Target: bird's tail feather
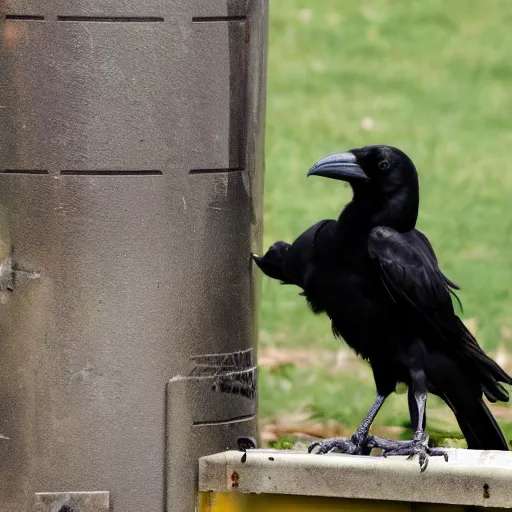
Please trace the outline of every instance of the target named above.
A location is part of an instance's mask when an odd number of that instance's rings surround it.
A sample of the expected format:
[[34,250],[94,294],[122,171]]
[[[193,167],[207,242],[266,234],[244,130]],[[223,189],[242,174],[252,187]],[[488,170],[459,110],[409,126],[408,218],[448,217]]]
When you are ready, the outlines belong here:
[[474,372],[474,377],[481,383],[484,393],[488,400],[492,402],[501,401],[508,402],[509,398],[508,392],[501,383],[512,385],[512,379],[502,368],[483,351],[474,337],[459,318],[457,318],[459,330],[462,334],[461,341],[459,345],[460,354]]
[[469,408],[467,402],[463,408],[459,408],[457,403],[453,401],[445,394],[443,398],[453,411],[463,435],[464,435],[469,449],[486,450],[509,450],[509,446],[499,426],[488,407],[482,399],[473,402]]

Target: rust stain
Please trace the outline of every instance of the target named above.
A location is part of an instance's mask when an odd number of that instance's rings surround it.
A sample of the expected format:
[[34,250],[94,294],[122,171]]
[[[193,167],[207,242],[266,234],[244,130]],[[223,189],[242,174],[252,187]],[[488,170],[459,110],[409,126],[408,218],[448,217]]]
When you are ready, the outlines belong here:
[[239,474],[235,471],[231,473],[231,477],[232,487],[234,488],[238,488],[239,484]]

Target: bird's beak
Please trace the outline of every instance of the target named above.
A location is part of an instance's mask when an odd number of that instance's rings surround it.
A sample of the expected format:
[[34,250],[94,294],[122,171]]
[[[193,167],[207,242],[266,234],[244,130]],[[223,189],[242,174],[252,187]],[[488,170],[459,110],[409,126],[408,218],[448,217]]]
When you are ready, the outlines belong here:
[[369,179],[357,162],[356,156],[350,152],[345,152],[341,153],[337,153],[326,156],[315,163],[308,172],[307,177],[314,175],[351,182],[354,181],[368,181]]

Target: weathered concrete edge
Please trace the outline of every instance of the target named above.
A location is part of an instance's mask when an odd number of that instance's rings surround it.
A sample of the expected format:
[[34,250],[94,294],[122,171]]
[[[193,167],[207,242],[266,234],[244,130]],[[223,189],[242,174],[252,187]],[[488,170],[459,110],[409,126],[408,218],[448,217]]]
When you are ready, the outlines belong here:
[[490,507],[512,507],[512,452],[478,451],[451,449],[449,463],[442,458],[431,458],[427,470],[420,474],[418,460],[408,460],[404,457],[366,457],[336,454],[323,456],[299,452],[268,450],[250,450],[242,463],[243,453],[236,451],[229,451],[201,458],[199,462],[199,491],[283,494],[431,503],[466,505]]

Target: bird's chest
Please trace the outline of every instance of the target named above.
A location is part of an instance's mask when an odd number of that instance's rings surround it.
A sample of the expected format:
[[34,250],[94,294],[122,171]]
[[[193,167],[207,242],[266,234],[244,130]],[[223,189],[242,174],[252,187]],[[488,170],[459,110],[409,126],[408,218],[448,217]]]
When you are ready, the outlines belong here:
[[392,303],[382,283],[372,260],[362,258],[344,260],[317,268],[312,272],[305,293],[307,299],[313,310],[317,312],[326,312],[332,322],[333,332],[344,339],[348,345],[364,357],[370,358],[377,351],[384,350],[383,339],[393,339],[393,332],[394,328]]
[[316,265],[311,271],[306,282],[305,294],[309,302],[315,305],[314,309],[318,311],[325,311],[331,318],[348,319],[365,311],[368,313],[371,308],[372,299],[375,294],[375,270],[370,261],[351,259],[346,260],[325,262],[321,265]]

